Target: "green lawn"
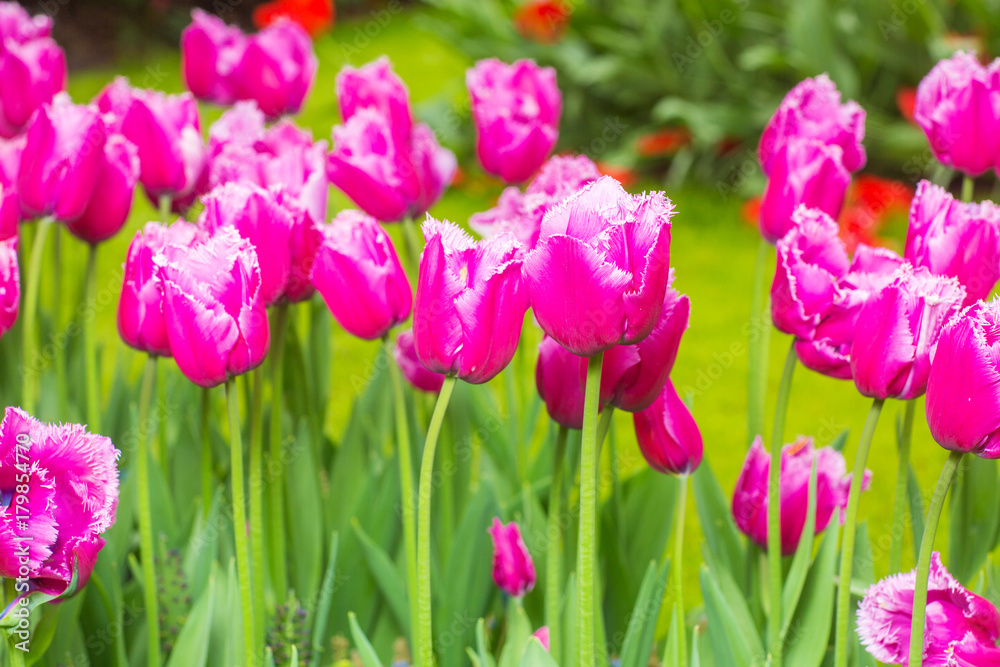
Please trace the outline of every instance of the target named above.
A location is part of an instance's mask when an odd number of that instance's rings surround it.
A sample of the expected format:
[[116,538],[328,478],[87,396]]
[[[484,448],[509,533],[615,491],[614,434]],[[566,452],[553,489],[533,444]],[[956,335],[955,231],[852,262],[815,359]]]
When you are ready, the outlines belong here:
[[[704,436],[706,455],[727,494],[731,492],[746,450],[747,362],[745,336],[749,321],[752,276],[759,235],[739,221],[739,201],[724,201],[707,185],[668,192],[676,207],[671,257],[677,273],[676,288],[690,295],[692,305],[691,326],[685,337],[673,377],[681,394],[693,390],[693,409]],[[299,122],[311,128],[317,138],[329,138],[330,127],[338,118],[334,93],[334,76],[345,62],[359,64],[386,53],[409,86],[416,106],[442,95],[455,99],[463,94],[465,59],[446,44],[421,29],[413,14],[400,14],[362,39],[366,22],[343,23],[316,45],[321,61],[319,79]],[[850,465],[869,402],[858,394],[851,383],[832,380],[799,368],[796,373],[786,432],[789,440],[797,434],[812,435],[820,445],[829,443],[843,428],[851,431],[846,451]],[[156,215],[144,197],[138,194],[129,226],[101,248],[98,287],[114,297],[96,308],[106,384],[116,363],[125,361],[137,377],[144,358],[121,344],[114,323],[121,264],[134,231]],[[896,459],[892,425],[901,406],[894,402],[886,407],[868,465],[874,473],[872,489],[862,500],[861,514],[869,523],[880,575],[886,570]],[[77,101],[88,99],[117,73],[128,75],[134,84],[181,91],[178,54],[169,51],[143,62],[122,62],[119,68],[71,73],[70,92]],[[355,389],[343,379],[364,371],[378,350],[378,344],[358,341],[339,331],[335,336],[335,372],[346,398],[331,408],[328,429],[336,436],[345,423]],[[492,205],[500,187],[473,178],[474,186],[449,192],[432,213],[464,224],[471,213]],[[922,487],[929,489],[947,455],[931,441],[924,420],[919,417],[914,436],[913,455]],[[63,234],[62,288],[74,296],[83,280],[84,246]],[[693,503],[689,503],[687,554],[689,604],[695,601],[701,540]],[[630,415],[618,414],[615,428],[624,470],[631,471],[643,464],[632,435]],[[771,336],[768,415],[771,410],[789,340],[775,332]],[[42,305],[52,303],[53,280],[47,280],[42,295]],[[205,107],[204,122],[206,128],[220,111]],[[62,317],[64,322],[76,308],[66,297]],[[334,195],[334,210],[348,204],[342,196]],[[58,415],[63,420],[80,419],[81,414]],[[656,508],[650,508],[649,521],[657,521]],[[908,548],[905,562],[912,563]]]

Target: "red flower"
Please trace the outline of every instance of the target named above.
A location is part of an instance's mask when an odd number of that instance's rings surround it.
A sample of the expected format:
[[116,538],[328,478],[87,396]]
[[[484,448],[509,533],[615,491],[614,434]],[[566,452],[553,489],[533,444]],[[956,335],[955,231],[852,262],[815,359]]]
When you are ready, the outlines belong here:
[[757,227],[761,205],[761,196],[756,196],[745,201],[741,206],[740,212],[741,218],[744,222],[755,228]]
[[847,203],[838,221],[841,228],[841,237],[847,245],[849,252],[853,252],[858,243],[864,243],[868,245],[885,245],[878,236],[878,232],[890,216],[907,214],[914,192],[911,187],[900,181],[864,174],[856,178],[847,196]]
[[896,96],[896,104],[902,116],[911,123],[914,123],[914,110],[916,98],[916,88],[906,86],[902,86],[897,89]]
[[636,152],[643,157],[657,157],[671,155],[690,142],[691,138],[690,133],[686,128],[667,128],[640,136],[636,143]]
[[599,161],[595,163],[602,175],[610,176],[619,182],[623,188],[627,189],[635,185],[638,179],[637,172],[632,168],[626,166],[609,164],[609,163]]
[[262,29],[282,17],[286,17],[299,24],[313,37],[325,31],[333,25],[335,13],[333,4],[333,0],[272,0],[255,8],[253,14],[253,22],[258,29]]
[[559,41],[564,33],[568,24],[571,12],[571,7],[562,0],[529,0],[519,6],[514,15],[514,24],[517,31],[527,39],[545,44],[551,44]]

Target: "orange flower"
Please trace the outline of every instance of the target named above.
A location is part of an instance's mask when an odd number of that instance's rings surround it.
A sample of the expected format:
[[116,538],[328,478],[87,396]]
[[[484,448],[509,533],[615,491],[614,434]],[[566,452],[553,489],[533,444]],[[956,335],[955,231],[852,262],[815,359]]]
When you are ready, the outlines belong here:
[[916,89],[912,87],[901,86],[897,89],[896,96],[896,104],[903,118],[912,123],[914,122],[913,118],[916,94]]
[[328,29],[333,25],[335,13],[333,4],[333,0],[272,0],[255,8],[253,14],[253,22],[258,29],[262,29],[282,17],[288,18],[302,26],[310,35],[314,37]]
[[596,165],[601,174],[613,177],[621,184],[623,188],[627,189],[635,185],[638,179],[636,171],[630,167],[610,164],[605,162],[597,161]]
[[742,220],[753,227],[757,227],[759,218],[759,214],[761,206],[761,196],[756,196],[747,200],[741,205],[740,214]]
[[690,142],[691,138],[690,133],[686,128],[667,128],[640,136],[636,143],[636,149],[638,154],[643,157],[657,157],[671,155]]
[[841,229],[841,236],[852,252],[859,242],[869,245],[884,245],[884,241],[877,234],[891,215],[906,215],[915,191],[909,186],[897,180],[881,178],[870,174],[862,174],[856,179],[847,195],[847,203],[842,212],[838,221]]
[[527,39],[545,44],[551,44],[559,41],[564,33],[568,24],[571,12],[571,7],[562,0],[528,0],[517,8],[514,17],[514,25],[518,32]]

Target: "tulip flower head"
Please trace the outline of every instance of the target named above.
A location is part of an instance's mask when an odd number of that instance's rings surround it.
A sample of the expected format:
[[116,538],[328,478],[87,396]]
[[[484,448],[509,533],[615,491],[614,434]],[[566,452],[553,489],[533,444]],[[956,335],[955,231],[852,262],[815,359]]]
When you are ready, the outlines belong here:
[[557,141],[562,102],[561,95],[556,83],[556,71],[549,67],[541,68],[533,60],[520,60],[510,65],[493,58],[477,62],[467,73],[466,80],[471,99],[473,116],[477,132],[477,153],[484,169],[511,184],[526,180],[539,169]]
[[550,630],[548,626],[543,626],[534,632],[532,636],[539,640],[546,652],[550,650]]
[[935,156],[942,164],[961,171],[970,176],[977,176],[1000,162],[1000,135],[994,130],[1000,123],[1000,60],[987,67],[982,66],[973,54],[960,51],[936,64],[918,85],[913,118],[926,135]]
[[661,393],[648,408],[634,414],[633,419],[640,450],[649,465],[655,470],[662,473],[680,475],[692,473],[700,464],[703,453],[703,443],[699,428],[687,407],[678,395],[671,381],[667,379]]
[[528,305],[528,294],[521,276],[522,264],[520,248],[513,236],[507,233],[478,243],[453,223],[428,217],[423,226],[426,246],[421,256],[413,328],[418,356],[428,370],[458,377],[472,384],[484,383],[499,373],[512,359],[519,340],[525,312]]
[[12,328],[17,319],[20,299],[20,280],[17,251],[18,239],[16,235],[6,238],[0,239],[0,337]]
[[570,197],[547,213],[542,223],[539,244],[524,260],[524,276],[536,319],[546,333],[572,352],[581,356],[590,356],[622,343],[637,343],[649,335],[659,318],[669,280],[670,223],[674,205],[660,193],[631,196],[612,177],[602,177]]
[[52,18],[44,13],[32,17],[18,2],[0,2],[0,41],[14,40],[19,42],[23,42],[50,36],[53,23]]
[[[947,666],[956,665],[983,666],[1000,664],[1000,649],[995,645],[1000,636],[1000,613],[992,603],[962,587],[941,563],[940,554],[934,551],[931,555],[928,586],[925,633],[923,647],[923,664]],[[873,658],[886,665],[904,665],[908,664],[916,570],[892,575],[870,586],[857,610],[857,632],[861,642]]]
[[[30,479],[25,504],[12,502],[0,507],[0,576],[13,579],[22,576],[22,567],[27,565],[30,590],[55,595],[65,593],[77,569],[79,587],[87,582],[105,541],[101,536],[115,521],[119,488],[117,461],[120,454],[108,438],[87,432],[83,426],[73,424],[59,425],[41,423],[18,408],[7,407],[0,428],[0,497],[17,498],[25,469]],[[27,545],[27,564],[18,548]]]
[[391,329],[409,318],[412,307],[411,287],[390,239],[382,227],[372,218],[358,211],[348,210],[340,213],[329,227],[325,228],[323,241],[317,252],[311,275],[312,282],[324,299],[335,319],[351,334],[366,340],[376,340],[386,335]]
[[553,339],[545,335],[539,347],[535,378],[537,390],[545,405],[550,418],[557,423],[568,428],[577,429],[582,428],[584,405],[585,387],[580,377],[581,358],[570,352]]
[[[825,529],[836,511],[839,517],[847,503],[851,482],[851,475],[846,474],[846,464],[842,455],[831,447],[815,449],[811,438],[800,438],[797,442],[783,446],[781,457],[780,487],[781,547],[782,555],[789,555],[796,550],[805,526],[810,476],[814,458],[816,465],[816,508],[815,531],[817,535]],[[768,482],[771,459],[758,435],[748,452],[734,490],[732,509],[737,527],[754,542],[763,548],[767,547]],[[868,488],[871,474],[866,471],[862,484],[862,491]]]
[[11,138],[21,133],[37,110],[52,100],[54,96],[65,88],[67,76],[65,54],[51,37],[52,19],[47,15],[30,16],[17,2],[1,2],[0,7],[0,121],[0,137]]
[[87,206],[79,217],[66,221],[67,228],[73,235],[90,244],[96,244],[114,236],[126,223],[132,206],[134,191],[140,176],[140,163],[136,146],[121,135],[111,135],[105,144],[103,159],[94,189]]
[[216,386],[259,365],[267,354],[270,341],[266,307],[262,294],[262,276],[253,246],[239,235],[233,226],[223,225],[215,230],[207,239],[190,247],[168,245],[154,257],[163,293],[163,310],[170,349],[181,371],[193,382],[203,387]]
[[336,90],[342,117],[346,120],[363,108],[374,108],[389,121],[389,132],[397,145],[405,145],[410,139],[413,123],[408,90],[404,82],[393,71],[389,59],[384,56],[359,68],[347,66],[338,73],[336,80]]
[[852,376],[859,391],[866,396],[884,399],[889,397],[906,400],[922,395],[925,391],[933,353],[944,324],[960,309],[966,293],[956,279],[933,275],[924,268],[915,269],[905,264],[889,283],[869,298],[859,312],[850,354]]
[[1000,207],[991,202],[967,203],[956,201],[946,190],[927,181],[920,181],[911,205],[904,257],[916,267],[925,267],[934,274],[956,277],[966,290],[965,306],[987,297],[1000,278]]
[[523,540],[518,526],[514,521],[504,526],[499,518],[494,518],[493,523],[489,530],[494,545],[493,568],[493,579],[497,586],[507,594],[516,597],[521,597],[534,587],[536,580],[536,574],[533,561]]
[[399,333],[394,349],[394,357],[401,370],[403,377],[415,388],[422,391],[432,393],[439,393],[445,378],[443,374],[433,372],[425,368],[417,356],[414,338],[412,330],[408,329]]
[[240,66],[247,44],[247,38],[238,27],[228,25],[221,19],[200,9],[193,9],[192,22],[182,33],[181,42],[182,71],[186,86],[197,98],[222,105],[231,105],[238,99],[234,87],[236,70]]

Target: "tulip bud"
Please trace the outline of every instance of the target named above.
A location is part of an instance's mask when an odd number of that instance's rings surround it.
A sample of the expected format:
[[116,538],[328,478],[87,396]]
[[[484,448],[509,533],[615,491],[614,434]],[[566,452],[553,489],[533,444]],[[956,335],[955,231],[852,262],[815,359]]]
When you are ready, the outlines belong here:
[[[811,468],[815,457],[817,483],[815,534],[821,533],[827,526],[835,511],[840,515],[847,504],[852,475],[846,475],[846,464],[842,455],[831,447],[814,449],[811,438],[800,438],[797,442],[782,447],[780,481],[780,522],[782,555],[789,555],[796,550],[805,526]],[[761,437],[757,436],[748,452],[734,491],[732,509],[737,527],[754,542],[763,548],[767,548],[768,526],[768,496],[770,456],[764,448]],[[867,489],[871,475],[867,470],[862,483],[862,490]]]
[[297,113],[302,107],[314,81],[318,65],[311,39],[301,26],[283,17],[249,38],[238,65],[234,68],[232,85],[238,99],[254,100],[267,117],[275,119],[287,114]]
[[200,9],[193,9],[192,22],[182,33],[181,42],[182,71],[187,88],[198,98],[221,105],[230,105],[237,99],[233,87],[232,72],[241,61],[248,39],[237,27],[228,25],[221,19]]
[[311,275],[312,283],[321,294],[334,317],[343,328],[353,335],[366,340],[375,340],[384,336],[395,326],[404,322],[409,318],[412,306],[411,287],[388,235],[373,218],[357,211],[347,210],[341,212],[325,230],[323,241],[317,252]]
[[51,18],[44,15],[32,17],[17,4],[4,2],[0,11],[0,41],[4,47],[0,51],[0,136],[10,138],[20,134],[31,119],[35,111],[52,100],[54,96],[65,88],[67,75],[65,56],[62,50],[50,36],[52,24]]
[[394,357],[401,370],[403,377],[416,389],[431,393],[438,393],[442,387],[445,375],[427,370],[420,361],[417,354],[412,330],[408,329],[399,333],[394,349]]
[[169,245],[154,257],[163,291],[163,310],[170,348],[181,371],[193,382],[203,387],[213,387],[257,367],[267,354],[270,341],[266,307],[262,295],[261,273],[253,247],[230,226],[221,226],[208,239],[191,247]]
[[511,235],[502,235],[489,240],[476,242],[456,225],[428,217],[423,226],[426,246],[421,256],[413,328],[418,356],[430,371],[455,375],[472,384],[484,383],[497,375],[512,359],[519,340],[528,298],[521,275],[520,247]]
[[557,140],[562,98],[556,83],[556,72],[552,67],[540,68],[533,60],[520,60],[510,65],[493,58],[477,62],[467,73],[466,80],[471,99],[472,112],[477,132],[477,152],[484,170],[512,184],[526,180],[540,168]]
[[518,525],[514,521],[504,526],[499,518],[495,518],[489,531],[494,545],[493,568],[493,579],[497,586],[507,594],[516,597],[521,597],[535,587],[536,575],[534,564],[521,535]]
[[582,428],[585,388],[580,379],[580,370],[582,358],[568,351],[553,339],[545,336],[540,344],[535,376],[537,389],[551,419],[557,423],[568,428],[578,429]]
[[[928,584],[926,618],[931,621],[927,623],[923,645],[923,665],[1000,665],[1000,649],[995,645],[1000,636],[1000,613],[992,603],[962,587],[944,567],[937,552],[931,554]],[[870,586],[857,610],[857,632],[861,642],[874,659],[888,665],[907,665],[909,653],[916,571],[892,575]]]
[[671,381],[667,379],[662,391],[649,408],[634,414],[633,420],[640,450],[649,465],[660,473],[681,475],[694,472],[700,463],[703,455],[703,441],[696,422],[687,407],[678,395]]
[[660,193],[637,196],[628,195],[614,179],[603,176],[549,211],[542,222],[539,244],[524,260],[524,276],[536,319],[546,333],[575,354],[588,357],[622,343],[635,344],[648,336],[659,318],[669,279],[670,222],[674,206]]
[[17,251],[18,239],[16,235],[0,239],[0,337],[12,328],[17,319],[20,297],[20,281]]
[[537,638],[547,652],[550,650],[550,630],[548,626],[542,626],[533,633],[533,637]]
[[90,244],[95,244],[108,239],[115,235],[126,223],[132,205],[134,190],[140,174],[140,164],[136,148],[131,142],[119,135],[111,135],[104,147],[104,157],[93,193],[83,213],[77,218],[66,222],[67,229],[78,238]]

